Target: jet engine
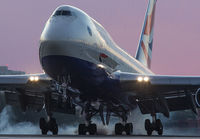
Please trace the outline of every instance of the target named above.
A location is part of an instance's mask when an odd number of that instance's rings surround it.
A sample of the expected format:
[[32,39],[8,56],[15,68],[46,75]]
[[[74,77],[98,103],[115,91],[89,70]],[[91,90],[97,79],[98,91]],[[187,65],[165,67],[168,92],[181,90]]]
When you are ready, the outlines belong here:
[[200,88],[196,91],[195,95],[195,99],[197,107],[199,107],[200,109]]
[[6,105],[5,94],[5,92],[4,91],[0,91],[0,113]]

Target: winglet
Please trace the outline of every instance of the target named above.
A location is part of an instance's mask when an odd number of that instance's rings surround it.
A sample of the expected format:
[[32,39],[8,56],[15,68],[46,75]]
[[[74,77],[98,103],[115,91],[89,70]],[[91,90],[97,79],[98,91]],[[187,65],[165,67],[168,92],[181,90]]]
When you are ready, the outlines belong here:
[[152,51],[153,40],[154,24],[155,15],[156,3],[157,0],[149,0],[148,6],[145,17],[140,39],[138,46],[138,48],[136,54],[136,59],[142,63],[142,64],[150,69],[151,65]]

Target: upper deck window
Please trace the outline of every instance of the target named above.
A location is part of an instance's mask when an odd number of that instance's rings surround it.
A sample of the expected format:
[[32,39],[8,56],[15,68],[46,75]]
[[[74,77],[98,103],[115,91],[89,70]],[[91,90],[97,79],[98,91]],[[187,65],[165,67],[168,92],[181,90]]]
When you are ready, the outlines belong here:
[[60,16],[58,15],[67,16],[71,16],[71,11],[70,11],[58,10],[60,11],[56,11],[54,15],[55,16]]

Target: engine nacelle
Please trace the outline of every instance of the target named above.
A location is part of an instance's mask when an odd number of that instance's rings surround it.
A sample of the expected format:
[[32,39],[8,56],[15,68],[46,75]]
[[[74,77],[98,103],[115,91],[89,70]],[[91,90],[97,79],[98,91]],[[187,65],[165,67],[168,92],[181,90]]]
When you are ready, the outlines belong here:
[[6,105],[6,103],[5,92],[4,91],[0,91],[0,113]]
[[195,96],[195,100],[198,108],[199,106],[200,108],[200,88],[196,91]]

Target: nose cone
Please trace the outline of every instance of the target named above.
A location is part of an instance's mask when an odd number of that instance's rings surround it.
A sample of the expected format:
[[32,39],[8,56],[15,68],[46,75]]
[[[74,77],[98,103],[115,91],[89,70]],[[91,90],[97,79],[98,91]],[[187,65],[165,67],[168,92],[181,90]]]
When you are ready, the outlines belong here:
[[[75,16],[71,17],[66,17],[52,16],[47,22],[45,27],[41,35],[41,41],[55,41],[71,39],[73,36],[77,36],[76,32],[74,27],[75,27],[74,23],[77,18]],[[80,24],[79,26],[75,25],[80,29],[81,29]]]
[[69,6],[62,6],[60,7],[59,7],[54,11],[52,15],[47,22],[41,36],[41,41],[64,41],[68,40],[69,41],[74,41],[72,40],[81,41],[86,40],[89,35],[88,35],[87,31],[87,27],[89,23],[89,20],[86,15],[84,15],[81,11],[76,8]]

